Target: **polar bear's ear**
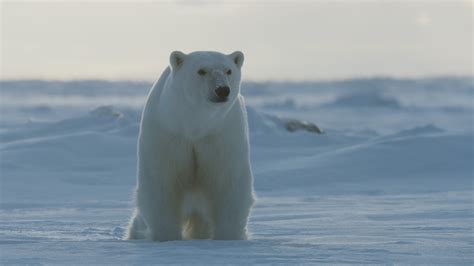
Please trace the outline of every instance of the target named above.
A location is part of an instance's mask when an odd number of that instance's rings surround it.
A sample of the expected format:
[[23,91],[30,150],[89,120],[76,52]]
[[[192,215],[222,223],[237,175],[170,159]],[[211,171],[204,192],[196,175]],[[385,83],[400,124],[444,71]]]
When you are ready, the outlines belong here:
[[229,56],[233,62],[237,65],[238,68],[241,68],[243,64],[244,58],[244,57],[243,53],[239,51],[236,51],[229,55]]
[[187,55],[180,51],[173,51],[170,56],[170,63],[173,70],[176,70],[180,68],[184,62],[186,56]]

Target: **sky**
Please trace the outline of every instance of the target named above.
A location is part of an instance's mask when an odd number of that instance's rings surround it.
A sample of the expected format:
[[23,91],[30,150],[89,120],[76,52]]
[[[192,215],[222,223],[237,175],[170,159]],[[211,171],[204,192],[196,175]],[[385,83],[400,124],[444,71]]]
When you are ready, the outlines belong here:
[[313,80],[381,76],[404,77],[420,77],[444,75],[473,75],[473,1],[465,1],[307,1],[186,1],[41,1],[1,1],[1,79],[67,79],[155,80],[169,63],[169,54],[176,49],[187,53],[198,50],[213,50],[225,53],[241,50],[245,55],[243,70],[243,79],[260,81],[269,80]]

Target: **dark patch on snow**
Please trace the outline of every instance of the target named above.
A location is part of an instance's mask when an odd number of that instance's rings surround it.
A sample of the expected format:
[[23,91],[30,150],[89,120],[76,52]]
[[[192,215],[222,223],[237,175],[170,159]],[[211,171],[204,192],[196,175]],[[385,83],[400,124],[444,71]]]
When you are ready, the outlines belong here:
[[314,133],[321,134],[325,132],[322,130],[316,125],[310,122],[294,119],[284,118],[279,119],[282,121],[284,126],[288,131],[292,132],[300,130],[306,131]]
[[312,133],[321,134],[325,132],[315,124],[310,122],[292,118],[287,118],[279,117],[259,112],[254,109],[254,108],[247,106],[247,111],[249,127],[251,133],[266,133],[264,134],[274,133],[280,131],[294,132],[297,131],[306,131]]

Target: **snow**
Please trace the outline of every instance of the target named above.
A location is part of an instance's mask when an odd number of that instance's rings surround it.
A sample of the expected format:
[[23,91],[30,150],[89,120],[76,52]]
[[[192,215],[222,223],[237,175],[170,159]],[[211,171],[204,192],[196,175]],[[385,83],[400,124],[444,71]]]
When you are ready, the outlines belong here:
[[[315,82],[245,82],[242,89],[248,105],[255,187],[258,198],[249,222],[252,239],[248,241],[174,241],[161,243],[121,240],[131,211],[132,190],[135,183],[136,141],[141,108],[151,84],[146,82],[77,81],[1,81],[0,154],[1,198],[0,213],[0,264],[145,264],[168,263],[191,264],[227,264],[274,263],[295,264],[315,263],[406,264],[470,264],[474,263],[473,214],[474,140],[472,115],[474,86],[472,78],[446,77],[429,79],[401,80],[384,78]],[[293,132],[286,130],[289,120],[307,126]],[[322,135],[310,130],[312,122],[324,131]]]

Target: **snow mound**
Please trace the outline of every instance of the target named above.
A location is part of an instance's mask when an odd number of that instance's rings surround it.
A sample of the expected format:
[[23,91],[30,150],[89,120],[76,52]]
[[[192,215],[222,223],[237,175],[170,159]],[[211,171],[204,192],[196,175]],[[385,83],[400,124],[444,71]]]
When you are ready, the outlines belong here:
[[122,113],[115,108],[114,106],[108,105],[106,106],[100,106],[94,109],[90,112],[91,115],[101,117],[114,117],[119,118],[123,117],[123,113]]
[[340,96],[336,98],[333,102],[326,104],[327,107],[331,107],[364,108],[384,108],[399,109],[402,107],[398,101],[394,98],[384,95],[378,91],[361,91],[363,92],[358,92],[346,94]]
[[246,109],[247,109],[247,113],[249,128],[250,133],[253,134],[269,134],[274,133],[279,130],[279,128],[278,124],[267,115],[264,114],[259,112],[255,109],[251,107],[247,106]]
[[278,109],[297,109],[298,107],[298,105],[294,99],[290,98],[287,98],[285,99],[273,102],[267,102],[263,105],[265,108]]
[[426,124],[428,125],[419,126],[412,128],[400,131],[399,132],[392,135],[394,137],[404,137],[411,136],[424,135],[437,134],[441,133],[446,132],[446,131],[432,124]]
[[423,192],[470,189],[472,180],[472,161],[474,161],[474,151],[471,145],[465,145],[474,141],[471,134],[461,134],[445,133],[433,126],[425,126],[402,131],[398,134],[388,136],[372,138],[333,149],[323,149],[308,156],[295,158],[290,156],[284,156],[268,165],[261,165],[256,172],[257,177],[255,184],[261,190],[267,190],[272,184],[280,189],[284,188],[295,191],[320,194],[343,193],[366,193],[363,191],[376,191],[380,193]]

